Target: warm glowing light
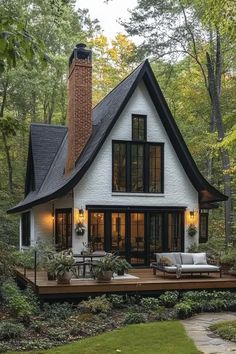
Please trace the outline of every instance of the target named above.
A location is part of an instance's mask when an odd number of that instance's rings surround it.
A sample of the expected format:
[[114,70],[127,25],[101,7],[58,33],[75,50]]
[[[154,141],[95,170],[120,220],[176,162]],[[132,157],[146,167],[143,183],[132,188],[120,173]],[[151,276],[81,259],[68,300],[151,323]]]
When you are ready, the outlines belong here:
[[194,210],[187,210],[185,213],[185,223],[188,225],[195,225],[195,227],[198,223],[198,211]]

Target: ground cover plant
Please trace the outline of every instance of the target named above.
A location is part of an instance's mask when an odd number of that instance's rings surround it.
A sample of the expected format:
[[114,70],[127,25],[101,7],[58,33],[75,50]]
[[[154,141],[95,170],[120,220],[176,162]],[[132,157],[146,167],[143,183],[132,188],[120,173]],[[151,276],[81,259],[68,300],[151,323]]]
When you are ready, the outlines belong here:
[[11,350],[19,351],[44,350],[62,345],[67,343],[79,341],[87,337],[96,336],[103,333],[124,327],[128,325],[158,323],[188,318],[196,313],[203,312],[235,310],[236,306],[236,294],[226,291],[190,291],[183,293],[176,291],[167,291],[156,297],[149,297],[118,295],[101,296],[84,300],[76,304],[66,303],[39,304],[37,297],[33,294],[32,289],[20,290],[12,278],[2,282],[0,287],[2,300],[0,311],[0,352],[5,353]]
[[234,321],[224,321],[214,324],[209,327],[212,331],[224,339],[236,342],[236,320],[232,320]]

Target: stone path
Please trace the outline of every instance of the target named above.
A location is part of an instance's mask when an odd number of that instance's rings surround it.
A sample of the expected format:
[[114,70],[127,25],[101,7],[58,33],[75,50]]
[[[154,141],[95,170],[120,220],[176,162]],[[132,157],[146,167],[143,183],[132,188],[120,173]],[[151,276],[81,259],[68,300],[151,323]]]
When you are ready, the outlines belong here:
[[203,313],[182,321],[188,336],[192,338],[197,348],[205,354],[219,354],[236,353],[236,343],[224,340],[219,337],[209,330],[208,327],[212,324],[222,321],[232,320],[236,320],[236,313]]

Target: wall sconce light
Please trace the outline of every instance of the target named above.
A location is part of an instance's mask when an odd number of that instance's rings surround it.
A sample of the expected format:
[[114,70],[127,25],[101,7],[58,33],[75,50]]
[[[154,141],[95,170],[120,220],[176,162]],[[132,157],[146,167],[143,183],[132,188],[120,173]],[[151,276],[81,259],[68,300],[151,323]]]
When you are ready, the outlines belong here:
[[84,217],[84,211],[82,207],[79,209],[79,217],[82,218]]
[[191,212],[190,210],[190,214],[189,212],[190,215],[190,218],[193,219],[194,219],[195,213],[193,209]]

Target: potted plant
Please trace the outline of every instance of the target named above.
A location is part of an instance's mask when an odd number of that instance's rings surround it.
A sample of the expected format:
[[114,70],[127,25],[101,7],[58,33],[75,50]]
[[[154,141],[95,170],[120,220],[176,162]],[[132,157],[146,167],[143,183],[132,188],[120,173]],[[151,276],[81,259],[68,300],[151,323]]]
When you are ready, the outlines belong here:
[[231,251],[228,251],[220,255],[220,263],[222,270],[224,273],[228,273],[231,268],[232,267],[233,267],[236,262],[236,255],[235,253]]
[[118,258],[116,261],[116,272],[118,276],[123,276],[126,270],[127,272],[131,267],[131,265],[125,260],[127,259],[122,258]]
[[117,259],[118,257],[111,254],[108,254],[103,257],[99,259],[96,263],[94,267],[94,274],[98,282],[110,282],[113,275],[113,274],[116,270]]
[[75,229],[76,234],[79,236],[83,236],[85,232],[85,228],[86,230],[84,223],[80,221],[80,222],[77,223]]
[[55,272],[58,284],[69,284],[71,279],[74,272],[75,259],[74,258],[72,252],[67,250],[68,251],[62,251],[55,255]]
[[56,261],[54,255],[53,255],[49,258],[48,259],[46,263],[46,267],[48,280],[56,280],[56,274],[55,270],[56,266]]
[[236,263],[234,263],[234,265],[230,268],[228,272],[230,275],[234,275],[235,277],[236,273]]
[[197,231],[197,229],[195,225],[194,224],[190,224],[187,230],[189,236],[192,237],[196,235]]

